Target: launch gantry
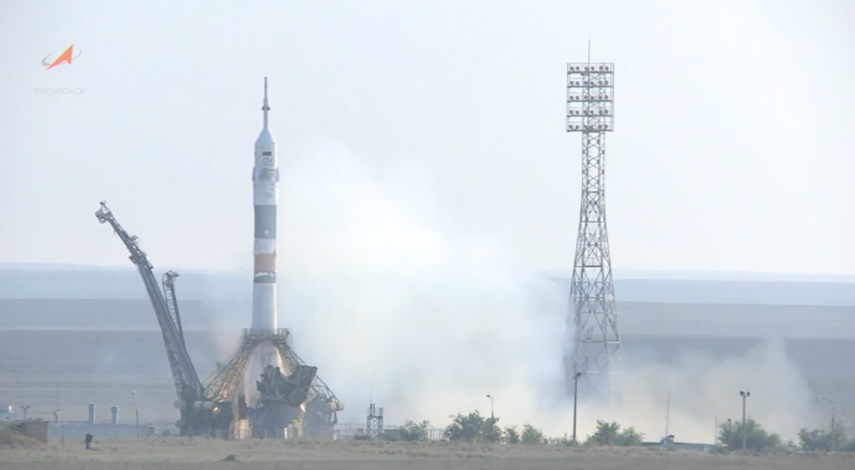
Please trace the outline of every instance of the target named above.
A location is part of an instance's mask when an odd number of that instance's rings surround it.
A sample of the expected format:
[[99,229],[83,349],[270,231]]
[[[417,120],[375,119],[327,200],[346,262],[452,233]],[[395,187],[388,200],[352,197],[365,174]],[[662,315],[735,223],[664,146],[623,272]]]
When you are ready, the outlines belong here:
[[166,298],[162,295],[153,273],[153,267],[137,243],[137,237],[129,235],[121,226],[106,206],[105,202],[101,202],[101,208],[96,212],[96,216],[100,223],[109,223],[131,254],[130,259],[137,268],[141,276],[161,330],[167,355],[179,401],[189,405],[182,409],[182,420],[187,420],[187,414],[195,403],[204,400],[204,389],[186,349],[184,341],[177,308],[170,308],[167,304]]
[[[200,381],[187,351],[175,290],[176,271],[168,271],[162,276],[163,293],[156,282],[152,266],[138,244],[137,237],[126,233],[102,200],[101,207],[95,214],[100,223],[109,223],[131,254],[130,258],[140,273],[160,327],[178,398],[174,405],[180,410],[180,420],[176,423],[181,435],[201,435],[231,439],[241,439],[252,435],[258,437],[283,437],[285,430],[293,428],[297,436],[332,438],[338,410],[343,410],[343,405],[320,378],[316,376],[317,368],[306,364],[290,346],[290,334],[287,329],[265,330],[244,330],[241,345],[231,357],[212,374],[206,386]],[[258,399],[255,407],[248,406],[245,393],[240,393],[242,385],[248,380],[248,371],[253,355],[265,345],[271,346],[280,360],[283,367],[267,366],[256,383]]]

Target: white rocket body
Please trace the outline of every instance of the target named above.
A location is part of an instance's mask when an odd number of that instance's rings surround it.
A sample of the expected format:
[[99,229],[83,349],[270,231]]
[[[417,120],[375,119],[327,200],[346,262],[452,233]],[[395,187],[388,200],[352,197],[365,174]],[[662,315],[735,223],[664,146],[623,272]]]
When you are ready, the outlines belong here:
[[278,191],[279,174],[275,140],[268,127],[268,113],[267,80],[265,76],[264,85],[263,114],[263,128],[255,143],[255,151],[254,166],[252,175],[253,187],[254,223],[254,267],[252,317],[251,329],[257,331],[277,329],[276,296],[276,238]]

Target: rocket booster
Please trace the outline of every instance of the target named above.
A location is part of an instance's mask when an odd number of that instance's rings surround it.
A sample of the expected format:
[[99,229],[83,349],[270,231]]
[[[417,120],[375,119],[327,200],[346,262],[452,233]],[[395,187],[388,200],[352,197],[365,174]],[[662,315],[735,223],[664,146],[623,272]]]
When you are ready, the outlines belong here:
[[268,330],[277,328],[276,297],[276,238],[278,191],[279,173],[275,140],[268,127],[268,115],[270,108],[268,104],[267,76],[264,80],[263,115],[263,128],[255,143],[255,153],[252,177],[253,187],[254,227],[254,267],[252,317],[251,330]]

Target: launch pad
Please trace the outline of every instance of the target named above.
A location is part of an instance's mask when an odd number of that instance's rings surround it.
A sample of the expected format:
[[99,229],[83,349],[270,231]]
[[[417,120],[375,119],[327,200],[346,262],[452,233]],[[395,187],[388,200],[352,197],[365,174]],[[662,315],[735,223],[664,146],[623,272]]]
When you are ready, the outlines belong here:
[[[317,375],[317,367],[307,365],[296,353],[291,346],[290,331],[286,329],[262,330],[244,329],[241,344],[236,352],[222,365],[218,365],[218,369],[209,384],[209,395],[217,402],[232,402],[237,399],[238,409],[234,419],[249,419],[250,436],[260,438],[278,438],[300,436],[323,438],[333,438],[332,429],[336,423],[336,412],[343,410],[341,403]],[[254,358],[263,369],[253,391],[247,387],[241,390],[245,378],[252,375],[252,365]],[[253,409],[247,406],[247,396],[254,396],[256,405]]]
[[[153,267],[137,243],[137,237],[129,235],[121,226],[103,201],[95,215],[100,223],[109,223],[131,254],[130,258],[140,273],[160,326],[178,397],[174,406],[180,410],[181,418],[176,423],[181,435],[204,435],[226,439],[303,437],[332,438],[338,411],[343,410],[343,405],[317,375],[317,368],[306,364],[291,347],[289,330],[277,328],[276,293],[276,240],[279,173],[275,139],[269,127],[268,78],[264,77],[263,126],[255,144],[253,173],[254,243],[253,297],[251,329],[244,329],[239,349],[223,364],[218,364],[217,369],[205,385],[200,381],[186,348],[175,290],[176,273],[170,270],[162,276],[162,292],[153,275]],[[250,377],[259,377],[252,388]]]
[[[314,438],[332,438],[338,413],[344,406],[318,376],[316,367],[307,365],[291,347],[290,332],[286,329],[244,329],[239,348],[203,385],[187,352],[175,289],[176,271],[167,271],[162,278],[162,292],[155,279],[152,265],[137,243],[137,237],[127,233],[102,200],[101,207],[95,214],[100,223],[109,223],[131,254],[130,258],[140,273],[160,327],[178,398],[173,405],[180,410],[180,418],[176,423],[181,436],[206,436],[224,439],[309,437]],[[251,388],[254,371],[259,378]],[[252,370],[253,363],[260,365],[261,371]]]

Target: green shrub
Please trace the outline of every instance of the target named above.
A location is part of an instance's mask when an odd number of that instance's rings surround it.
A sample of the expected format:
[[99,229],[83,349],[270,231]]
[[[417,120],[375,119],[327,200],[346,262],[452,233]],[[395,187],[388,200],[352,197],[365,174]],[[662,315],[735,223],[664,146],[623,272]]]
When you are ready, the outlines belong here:
[[[745,426],[746,446],[747,450],[758,451],[769,450],[782,447],[782,442],[779,435],[765,431],[757,422],[750,418],[746,420]],[[718,439],[720,443],[732,451],[742,449],[743,441],[743,426],[741,421],[730,420],[720,426]]]
[[634,427],[630,427],[623,430],[617,435],[616,444],[618,446],[641,446],[643,441],[643,434],[637,431],[636,431]]
[[545,439],[542,431],[536,428],[529,424],[524,424],[521,436],[521,443],[529,445],[536,445],[544,443]]
[[451,416],[453,422],[444,430],[443,437],[444,439],[451,442],[501,442],[503,435],[501,428],[495,425],[499,420],[499,418],[483,418],[477,410],[466,415],[459,413],[455,416]]
[[833,438],[832,433],[824,429],[817,429],[809,430],[805,427],[800,430],[798,435],[801,449],[810,452],[821,450],[828,451],[832,449],[832,439],[834,444],[833,448],[838,451],[846,451],[851,443],[847,439],[846,433],[842,424],[836,423],[834,429]]
[[521,442],[520,434],[515,425],[510,427],[506,427],[504,432],[505,434],[505,441],[509,444],[520,444]]
[[424,441],[428,440],[428,429],[430,425],[428,421],[423,421],[419,424],[409,420],[405,420],[404,424],[398,431],[399,440],[410,442],[417,441]]
[[614,422],[610,423],[598,420],[596,432],[587,438],[585,444],[588,445],[613,446],[638,446],[642,444],[643,434],[638,432],[632,426],[621,431],[618,423]]

